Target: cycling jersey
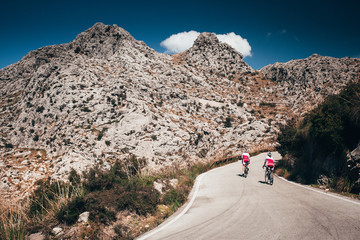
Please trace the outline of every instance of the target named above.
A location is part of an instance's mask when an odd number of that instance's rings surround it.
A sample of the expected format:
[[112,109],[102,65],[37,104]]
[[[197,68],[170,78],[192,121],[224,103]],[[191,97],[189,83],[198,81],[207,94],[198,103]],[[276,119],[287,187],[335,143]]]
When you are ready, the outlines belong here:
[[268,167],[274,167],[274,161],[271,157],[267,157],[265,161],[266,161],[266,164],[264,164]]
[[243,156],[243,162],[245,163],[249,163],[250,161],[250,157],[249,153],[243,153],[242,158]]

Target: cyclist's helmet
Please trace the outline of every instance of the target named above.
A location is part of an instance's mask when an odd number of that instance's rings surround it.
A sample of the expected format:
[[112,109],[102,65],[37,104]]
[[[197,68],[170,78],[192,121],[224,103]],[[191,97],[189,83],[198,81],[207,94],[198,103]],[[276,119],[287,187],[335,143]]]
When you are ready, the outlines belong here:
[[271,157],[271,153],[270,151],[267,155],[270,157]]
[[248,153],[248,149],[245,149],[244,152],[247,153]]

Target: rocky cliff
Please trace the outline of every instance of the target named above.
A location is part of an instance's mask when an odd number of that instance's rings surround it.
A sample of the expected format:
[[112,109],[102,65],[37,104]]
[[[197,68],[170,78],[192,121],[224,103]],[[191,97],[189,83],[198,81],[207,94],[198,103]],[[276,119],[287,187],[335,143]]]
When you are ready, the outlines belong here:
[[266,77],[277,83],[278,89],[283,92],[286,100],[295,109],[295,112],[301,115],[314,108],[317,104],[322,102],[327,95],[339,93],[344,86],[351,81],[358,81],[360,77],[360,59],[346,57],[340,59],[331,57],[321,56],[317,54],[315,54],[305,59],[295,60],[285,63],[277,63],[264,67],[259,71]]
[[[298,108],[312,105],[320,99],[317,95],[325,96],[359,75],[359,63],[358,59],[330,60],[335,61],[347,61],[333,69],[331,64],[325,65],[316,58],[328,59],[324,57],[313,56],[307,59],[269,66],[257,72],[245,63],[241,54],[227,44],[219,42],[215,35],[210,33],[202,33],[189,50],[173,56],[159,53],[134,38],[122,28],[99,23],[77,36],[71,43],[44,47],[29,53],[19,62],[0,70],[0,146],[0,191],[18,194],[29,191],[36,180],[47,177],[64,179],[72,167],[79,172],[97,164],[107,169],[114,161],[126,158],[131,154],[147,159],[149,171],[156,171],[164,167],[181,167],[197,161],[208,161],[221,156],[239,154],[245,147],[253,150],[274,146],[279,125],[294,114],[298,114]],[[322,68],[328,73],[325,81]]]

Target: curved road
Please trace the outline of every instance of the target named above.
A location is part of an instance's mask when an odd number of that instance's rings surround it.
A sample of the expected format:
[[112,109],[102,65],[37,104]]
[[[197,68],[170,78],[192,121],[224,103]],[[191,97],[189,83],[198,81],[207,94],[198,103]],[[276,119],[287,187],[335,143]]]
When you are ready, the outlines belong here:
[[[145,234],[137,239],[169,239],[173,240],[182,239],[360,239],[360,201],[352,200],[311,188],[289,182],[276,177],[272,186],[263,183],[264,179],[264,172],[261,167],[265,158],[265,154],[261,154],[251,159],[250,171],[247,179],[240,176],[242,165],[238,162],[212,170],[199,176],[187,204],[160,226]],[[281,157],[275,154],[275,159]]]

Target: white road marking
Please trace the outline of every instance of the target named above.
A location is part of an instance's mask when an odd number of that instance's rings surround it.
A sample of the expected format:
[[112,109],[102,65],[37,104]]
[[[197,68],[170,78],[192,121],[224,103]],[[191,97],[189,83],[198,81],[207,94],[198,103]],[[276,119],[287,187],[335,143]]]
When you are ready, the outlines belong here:
[[186,207],[184,208],[182,212],[170,221],[163,225],[164,226],[159,227],[139,238],[136,239],[140,240],[143,240],[157,233],[166,227],[167,227],[175,222],[187,212],[190,208],[194,202],[196,198],[199,191],[199,190],[201,179],[208,173],[206,172],[197,177],[195,185],[195,191],[190,201]]

